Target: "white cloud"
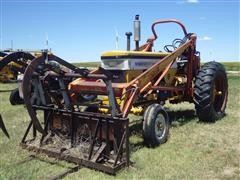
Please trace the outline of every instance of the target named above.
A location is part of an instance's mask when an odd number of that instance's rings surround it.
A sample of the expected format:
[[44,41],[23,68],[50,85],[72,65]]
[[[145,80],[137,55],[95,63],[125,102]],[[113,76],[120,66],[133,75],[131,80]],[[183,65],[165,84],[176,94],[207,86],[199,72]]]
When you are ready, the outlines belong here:
[[188,3],[189,4],[197,4],[201,2],[198,0],[179,0],[181,1],[176,1],[176,4],[181,5]]
[[199,0],[188,0],[185,2],[190,3],[199,3]]
[[206,36],[201,37],[203,38],[198,38],[199,41],[209,41],[213,39],[212,37]]

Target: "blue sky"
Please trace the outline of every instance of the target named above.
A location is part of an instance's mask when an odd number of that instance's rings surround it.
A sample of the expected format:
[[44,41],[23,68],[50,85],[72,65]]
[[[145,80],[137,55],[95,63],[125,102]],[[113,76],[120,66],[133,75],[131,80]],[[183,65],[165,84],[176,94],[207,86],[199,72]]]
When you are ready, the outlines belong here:
[[[46,39],[48,36],[49,46],[55,54],[71,62],[84,61],[99,61],[102,52],[116,49],[116,30],[119,35],[119,49],[126,49],[126,43],[125,32],[133,30],[132,22],[134,18],[135,14],[140,14],[142,33],[142,38],[141,43],[144,43],[151,34],[151,23],[158,19],[166,19],[171,18],[178,19],[184,23],[188,31],[196,33],[198,37],[197,47],[200,52],[203,61],[215,60],[218,61],[233,61],[240,60],[239,45],[239,0],[189,0],[152,0],[132,0],[128,1],[124,0],[87,1],[65,0],[0,0],[0,14],[1,18],[0,29],[0,48],[10,48],[13,40],[13,48],[28,49],[41,49],[46,48]],[[160,25],[158,28],[159,39],[154,47],[156,51],[163,50],[163,44],[170,44],[174,38],[182,38],[183,34],[177,25],[168,24],[170,25]]]

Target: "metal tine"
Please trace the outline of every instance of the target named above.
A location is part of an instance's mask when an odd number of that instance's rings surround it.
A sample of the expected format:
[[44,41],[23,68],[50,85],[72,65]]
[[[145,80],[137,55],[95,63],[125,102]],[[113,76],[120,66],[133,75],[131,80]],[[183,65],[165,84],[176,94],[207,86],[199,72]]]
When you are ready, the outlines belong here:
[[96,128],[94,132],[94,137],[93,135],[92,140],[89,150],[89,155],[88,160],[90,160],[92,155],[93,150],[95,142],[95,138],[96,138],[99,127],[99,125],[101,122],[101,117],[97,122]]
[[10,139],[10,137],[4,123],[2,119],[1,114],[0,113],[0,127],[6,136]]
[[32,121],[30,121],[29,126],[28,126],[26,131],[23,137],[21,142],[24,143],[29,132],[29,131],[33,124]]
[[113,167],[116,166],[118,160],[120,155],[121,149],[122,151],[122,145],[123,147],[125,137],[127,133],[127,131],[125,130],[123,135],[119,146],[117,155],[114,162]]

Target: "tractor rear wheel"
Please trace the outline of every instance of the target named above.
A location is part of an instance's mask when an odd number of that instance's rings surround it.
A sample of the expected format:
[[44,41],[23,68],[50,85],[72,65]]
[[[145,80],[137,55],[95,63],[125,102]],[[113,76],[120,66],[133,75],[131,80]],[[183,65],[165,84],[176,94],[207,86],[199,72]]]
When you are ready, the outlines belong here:
[[195,83],[194,94],[194,100],[196,112],[198,117],[200,121],[209,122],[214,122],[218,119],[224,116],[227,102],[228,90],[228,84],[227,77],[224,66],[222,64],[215,62],[209,62],[205,64],[202,67],[199,71],[196,77]]
[[149,106],[148,106],[144,113],[143,131],[143,135],[144,141],[148,146],[153,147],[157,146],[166,142],[169,134],[169,120],[167,112],[166,112],[160,104],[153,104]]

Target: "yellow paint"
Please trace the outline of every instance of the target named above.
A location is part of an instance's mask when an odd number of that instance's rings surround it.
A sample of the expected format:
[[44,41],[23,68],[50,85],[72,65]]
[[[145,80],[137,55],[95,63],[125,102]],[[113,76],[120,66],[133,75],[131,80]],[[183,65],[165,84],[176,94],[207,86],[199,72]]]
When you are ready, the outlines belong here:
[[[3,68],[0,72],[0,81],[4,82],[8,81],[12,79],[16,79],[17,78],[11,70],[11,66],[20,67],[21,67],[21,66],[15,63],[12,62],[10,63]],[[3,58],[0,58],[0,62],[1,60]]]
[[104,108],[99,108],[99,110],[102,114],[103,113],[107,114],[108,113],[108,109]]
[[102,57],[106,57],[119,56],[142,56],[147,58],[148,57],[163,57],[168,55],[170,53],[162,52],[151,52],[135,51],[110,51],[108,52],[104,52],[102,55]]
[[142,108],[144,107],[139,106],[137,107],[132,107],[130,111],[132,113],[136,115],[138,115],[142,113],[144,109]]
[[125,78],[126,82],[130,82],[131,81],[141,74],[143,71],[144,70],[127,70],[129,71],[124,71]]
[[165,74],[164,79],[167,85],[172,85],[175,79],[175,77],[177,70],[172,68],[170,68],[166,75]]
[[[144,107],[139,106],[137,107],[132,107],[130,111],[132,114],[138,115],[142,113],[144,109],[142,108]],[[106,108],[99,108],[99,110],[101,113],[105,113],[105,114],[109,113],[109,110]]]

